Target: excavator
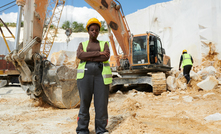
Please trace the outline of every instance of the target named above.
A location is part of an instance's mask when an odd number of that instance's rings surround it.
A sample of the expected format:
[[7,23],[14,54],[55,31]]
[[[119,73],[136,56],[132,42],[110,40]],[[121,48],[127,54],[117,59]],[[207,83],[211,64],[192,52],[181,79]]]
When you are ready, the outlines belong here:
[[[16,49],[6,56],[6,60],[11,61],[20,73],[19,81],[20,81],[22,89],[32,98],[40,98],[44,101],[58,108],[75,108],[80,102],[76,81],[76,69],[71,69],[66,66],[56,66],[45,58],[45,53],[41,54],[41,49],[45,50],[47,47],[41,48],[43,40],[43,33],[48,2],[47,0],[17,0],[16,2],[19,8],[19,12],[15,39]],[[171,70],[170,61],[170,57],[165,55],[165,51],[162,47],[162,44],[159,36],[152,32],[147,32],[143,34],[135,35],[131,34],[120,3],[116,0],[85,0],[88,4],[98,12],[106,21],[108,28],[110,41],[114,55],[110,61],[113,73],[113,82],[110,87],[125,85],[126,84],[147,84],[153,86],[153,93],[156,95],[166,91],[166,81],[165,72]],[[19,42],[19,31],[22,11],[24,11],[24,35],[21,49]],[[113,35],[113,33],[118,42],[123,54],[119,55],[117,52]],[[66,0],[59,0],[64,3]],[[43,41],[48,43],[48,40]]]
[[[10,62],[6,62],[5,58],[4,60],[5,55],[0,55],[0,88],[5,86],[9,85],[10,81],[13,85],[13,83],[19,83],[18,79],[19,73],[15,68],[13,64]],[[10,48],[6,39],[7,38],[11,38],[15,39],[15,38],[11,31],[10,30],[1,18],[0,19],[0,24],[2,24],[11,36],[5,36],[5,35],[1,26],[0,27],[0,31],[4,41],[9,53],[11,52]]]

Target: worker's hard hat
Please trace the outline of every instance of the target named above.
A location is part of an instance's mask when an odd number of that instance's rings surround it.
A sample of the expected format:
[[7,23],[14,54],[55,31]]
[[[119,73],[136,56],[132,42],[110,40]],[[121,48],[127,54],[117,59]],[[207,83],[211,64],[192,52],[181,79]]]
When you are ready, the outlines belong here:
[[184,48],[183,53],[188,51],[185,49]]
[[88,20],[86,27],[87,31],[88,31],[89,26],[92,24],[98,24],[100,27],[101,29],[101,23],[98,19],[94,18],[92,18]]

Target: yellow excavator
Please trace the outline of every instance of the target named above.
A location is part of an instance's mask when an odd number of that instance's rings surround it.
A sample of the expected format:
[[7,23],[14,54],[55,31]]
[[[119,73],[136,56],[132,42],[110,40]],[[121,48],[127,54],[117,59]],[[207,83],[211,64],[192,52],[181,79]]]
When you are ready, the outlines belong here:
[[[158,35],[152,32],[148,31],[145,33],[137,35],[132,35],[130,31],[125,17],[123,14],[122,6],[118,0],[85,0],[88,4],[96,10],[105,20],[108,26],[109,37],[114,55],[111,57],[110,64],[112,69],[113,75],[113,82],[111,85],[111,90],[115,90],[114,86],[115,87],[120,87],[124,85],[147,85],[147,84],[152,86],[152,91],[156,96],[166,91],[166,79],[165,72],[171,71],[170,57],[165,54],[165,50],[162,46],[161,40]],[[116,47],[111,30],[115,36],[120,47],[123,52],[123,55],[117,55]]]
[[[10,62],[6,62],[5,58],[4,60],[5,55],[0,55],[0,88],[5,86],[9,85],[10,81],[13,85],[13,83],[19,83],[18,79],[19,73],[15,68],[13,64]],[[7,38],[11,38],[15,39],[15,38],[11,31],[10,30],[1,18],[0,19],[0,24],[2,24],[11,36],[5,36],[5,35],[1,26],[0,27],[0,31],[4,41],[9,53],[11,52],[10,48],[6,39]]]
[[[6,60],[11,61],[20,73],[19,79],[21,86],[31,98],[40,98],[52,105],[59,108],[75,108],[80,102],[76,81],[76,69],[71,69],[65,66],[56,66],[46,59],[48,53],[41,53],[41,49],[43,51],[49,48],[46,52],[50,52],[51,45],[48,46],[41,42],[49,42],[48,38],[54,36],[50,36],[44,39],[44,25],[49,21],[45,21],[48,2],[47,0],[17,0],[16,2],[19,8],[19,12],[15,39],[16,49],[6,56]],[[147,84],[152,86],[154,94],[160,94],[166,90],[166,80],[165,73],[161,73],[171,70],[169,57],[165,55],[165,51],[162,47],[162,44],[159,36],[151,32],[147,32],[139,35],[133,35],[131,34],[124,15],[122,15],[122,11],[120,3],[116,0],[85,0],[90,6],[100,13],[105,20],[108,26],[110,40],[114,56],[112,56],[110,63],[112,67],[113,75],[113,80],[112,87],[128,84]],[[22,49],[19,49],[19,31],[22,11],[24,11],[24,34],[22,43],[23,45]],[[118,55],[112,33],[114,34],[123,52],[123,55]],[[59,1],[64,4],[66,0],[53,0],[58,3]]]

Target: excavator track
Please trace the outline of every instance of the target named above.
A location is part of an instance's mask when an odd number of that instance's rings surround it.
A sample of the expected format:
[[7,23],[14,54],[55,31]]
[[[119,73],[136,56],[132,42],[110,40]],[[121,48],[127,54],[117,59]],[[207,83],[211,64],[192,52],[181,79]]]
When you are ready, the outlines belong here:
[[161,72],[159,73],[153,73],[152,76],[152,82],[153,94],[155,95],[159,95],[164,92],[166,92],[167,88],[166,87],[166,78],[165,73]]

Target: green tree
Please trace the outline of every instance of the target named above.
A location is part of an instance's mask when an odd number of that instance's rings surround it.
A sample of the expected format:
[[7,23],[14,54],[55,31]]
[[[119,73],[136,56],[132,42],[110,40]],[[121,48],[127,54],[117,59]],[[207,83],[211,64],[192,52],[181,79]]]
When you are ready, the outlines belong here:
[[[79,23],[75,21],[72,23],[68,22],[70,21],[65,21],[62,26],[62,28],[66,30],[67,28],[71,28],[72,30],[72,32],[87,32],[86,28],[85,28],[83,23]],[[100,32],[104,33],[102,32],[107,32],[108,31],[106,27],[107,27],[106,22],[105,21],[101,21],[101,25],[102,25],[100,29]]]
[[73,32],[86,32],[86,28],[85,30],[83,23],[79,23],[75,21],[73,22],[71,27]]
[[65,21],[62,25],[62,28],[66,30],[68,28],[70,28],[70,22],[69,21]]
[[52,24],[50,26],[50,28],[54,29],[52,28],[56,27]]
[[104,32],[108,31],[106,27],[107,27],[106,24],[106,22],[105,21],[101,21],[101,25],[102,25],[100,29],[101,32]]
[[21,25],[22,28],[24,26],[24,22],[22,20]]

